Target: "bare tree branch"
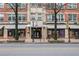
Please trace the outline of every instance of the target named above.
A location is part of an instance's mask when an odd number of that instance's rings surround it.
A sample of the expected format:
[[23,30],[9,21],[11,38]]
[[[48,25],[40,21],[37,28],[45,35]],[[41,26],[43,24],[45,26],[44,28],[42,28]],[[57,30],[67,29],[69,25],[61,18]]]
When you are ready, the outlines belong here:
[[[10,3],[6,3],[11,7],[9,8],[12,8],[14,12],[16,12],[15,7],[17,7],[13,4],[11,5]],[[12,7],[12,5],[13,5],[13,6]]]
[[62,10],[60,9],[67,4],[62,4],[64,5],[58,6],[60,7],[56,13],[57,13]]

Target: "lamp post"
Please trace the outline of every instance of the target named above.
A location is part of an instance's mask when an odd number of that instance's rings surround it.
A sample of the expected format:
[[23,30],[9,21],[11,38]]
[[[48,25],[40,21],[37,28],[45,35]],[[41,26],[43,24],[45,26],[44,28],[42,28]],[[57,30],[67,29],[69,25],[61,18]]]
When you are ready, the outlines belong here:
[[70,26],[68,29],[68,38],[69,38],[68,42],[70,43],[71,42],[70,39]]

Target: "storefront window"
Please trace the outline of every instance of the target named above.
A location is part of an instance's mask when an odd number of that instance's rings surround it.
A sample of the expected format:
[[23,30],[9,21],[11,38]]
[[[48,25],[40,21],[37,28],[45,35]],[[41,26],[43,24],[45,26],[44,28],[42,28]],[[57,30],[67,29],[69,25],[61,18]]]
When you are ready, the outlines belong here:
[[70,32],[70,38],[75,39],[79,39],[79,29],[71,29]]
[[[63,29],[57,29],[57,38],[65,38],[65,30]],[[54,38],[55,34],[55,33],[54,29],[48,29],[48,34],[47,32],[48,38]]]
[[4,34],[2,29],[0,29],[0,36],[4,36],[2,35]]
[[[15,30],[13,29],[8,29],[8,36],[11,37],[15,37]],[[19,37],[25,37],[25,32],[26,34],[25,29],[19,29],[18,32]]]

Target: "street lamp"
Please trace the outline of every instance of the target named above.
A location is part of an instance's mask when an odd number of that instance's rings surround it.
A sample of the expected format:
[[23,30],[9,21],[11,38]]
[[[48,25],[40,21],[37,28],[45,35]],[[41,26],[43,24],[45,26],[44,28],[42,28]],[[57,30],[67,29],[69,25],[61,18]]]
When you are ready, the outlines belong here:
[[69,38],[68,42],[70,43],[71,42],[70,39],[70,26],[68,29],[68,38]]

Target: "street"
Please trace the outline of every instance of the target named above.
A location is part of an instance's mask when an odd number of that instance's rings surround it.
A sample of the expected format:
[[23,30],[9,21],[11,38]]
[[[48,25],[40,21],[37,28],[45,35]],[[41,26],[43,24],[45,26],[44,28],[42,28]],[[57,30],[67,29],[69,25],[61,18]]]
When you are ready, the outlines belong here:
[[0,44],[0,56],[79,56],[79,44],[32,44],[18,43],[7,43],[3,44],[4,43]]

